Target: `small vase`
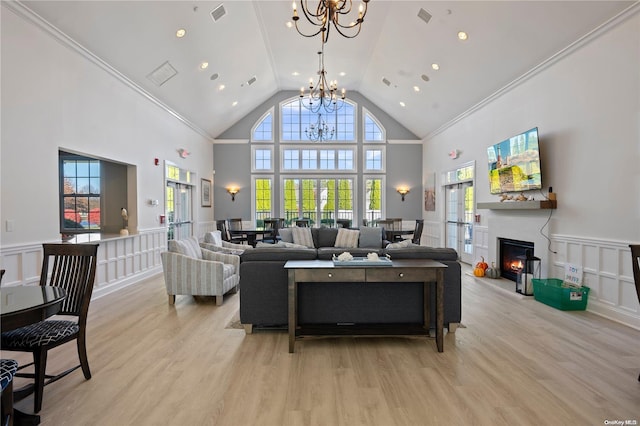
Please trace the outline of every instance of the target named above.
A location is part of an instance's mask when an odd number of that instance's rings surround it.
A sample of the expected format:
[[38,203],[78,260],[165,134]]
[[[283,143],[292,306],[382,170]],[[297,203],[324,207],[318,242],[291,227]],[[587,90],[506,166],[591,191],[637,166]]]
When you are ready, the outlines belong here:
[[129,233],[128,229],[124,228],[120,230],[120,234],[121,236],[125,236],[129,235]]

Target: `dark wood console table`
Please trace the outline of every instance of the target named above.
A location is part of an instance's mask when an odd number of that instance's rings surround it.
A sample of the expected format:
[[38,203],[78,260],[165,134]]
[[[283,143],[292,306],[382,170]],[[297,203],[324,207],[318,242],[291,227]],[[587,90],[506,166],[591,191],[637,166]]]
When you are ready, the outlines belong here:
[[306,328],[297,324],[298,314],[298,299],[297,295],[298,283],[302,282],[309,283],[320,282],[324,283],[359,282],[363,283],[363,290],[366,291],[366,283],[387,283],[392,284],[402,282],[422,282],[424,286],[423,296],[424,310],[424,323],[418,326],[405,325],[399,326],[388,324],[376,324],[349,329],[347,335],[429,335],[429,329],[431,316],[429,290],[431,284],[436,284],[436,343],[438,352],[443,352],[444,271],[447,266],[435,260],[409,259],[407,260],[393,260],[392,266],[335,266],[332,261],[314,260],[291,260],[286,262],[285,267],[288,271],[288,314],[289,352],[293,353],[296,338],[320,334],[324,335],[333,334],[345,335],[345,333],[332,329],[321,330],[321,326]]

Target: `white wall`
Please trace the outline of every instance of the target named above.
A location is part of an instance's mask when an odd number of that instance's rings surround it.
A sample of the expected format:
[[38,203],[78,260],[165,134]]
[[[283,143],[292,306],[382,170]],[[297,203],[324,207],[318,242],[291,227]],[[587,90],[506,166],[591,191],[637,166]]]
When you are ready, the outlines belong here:
[[[582,44],[560,59],[540,68],[539,72],[469,114],[454,124],[426,140],[423,158],[425,172],[437,172],[438,185],[442,182],[440,173],[472,160],[476,161],[476,202],[497,202],[499,197],[489,194],[486,147],[535,126],[539,126],[544,192],[552,185],[558,197],[558,209],[554,211],[549,228],[554,254],[536,244],[536,256],[546,258],[545,273],[549,276],[558,276],[565,261],[584,265],[586,282],[592,289],[588,309],[640,328],[640,312],[631,277],[631,258],[627,247],[628,243],[640,243],[640,14],[637,7],[634,13]],[[527,228],[532,241],[538,238],[540,225],[546,221],[549,211],[511,213],[503,211],[477,210],[482,219],[475,232],[477,252],[494,261],[496,256],[491,248],[501,219],[520,220],[523,228]],[[425,214],[425,219],[434,223],[442,220],[444,209],[442,201],[437,212]],[[459,159],[451,161],[446,154],[458,148],[462,153]],[[538,199],[542,199],[540,192],[530,192]],[[440,202],[445,195],[440,191]]]
[[[13,8],[2,1],[1,18],[1,171],[0,235],[3,253],[10,249],[14,253],[22,247],[32,247],[43,242],[60,241],[59,226],[58,149],[62,148],[137,166],[137,193],[138,231],[156,233],[160,227],[158,215],[163,214],[164,190],[164,159],[197,173],[196,182],[200,177],[212,179],[213,163],[213,145],[210,141],[79,52],[74,50],[38,26],[14,12]],[[200,208],[199,184],[195,201],[195,214],[200,226],[213,220],[213,208]],[[11,282],[24,282],[28,277],[19,275],[23,272],[8,270],[6,278]],[[186,159],[181,159],[176,151],[182,147],[193,154]],[[6,220],[14,221],[14,231],[6,232]],[[160,200],[160,206],[154,207],[147,204],[149,199]],[[159,158],[159,166],[154,165],[154,158]],[[157,261],[151,265],[158,268]]]

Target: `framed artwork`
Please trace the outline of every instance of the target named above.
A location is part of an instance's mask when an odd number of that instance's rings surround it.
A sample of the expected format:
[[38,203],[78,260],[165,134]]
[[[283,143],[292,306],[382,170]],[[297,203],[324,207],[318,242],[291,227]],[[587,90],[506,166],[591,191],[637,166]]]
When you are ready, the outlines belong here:
[[424,211],[435,211],[436,209],[435,175],[435,173],[427,173],[425,182],[424,199]]
[[212,206],[211,195],[211,180],[205,179],[201,179],[201,206],[204,207],[210,207]]

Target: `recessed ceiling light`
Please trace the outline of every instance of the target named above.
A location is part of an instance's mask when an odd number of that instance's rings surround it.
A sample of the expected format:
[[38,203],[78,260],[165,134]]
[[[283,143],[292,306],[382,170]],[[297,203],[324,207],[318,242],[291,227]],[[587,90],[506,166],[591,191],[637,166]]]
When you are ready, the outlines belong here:
[[300,74],[299,72],[295,71],[291,73],[293,74],[291,75],[295,76],[299,76]]
[[238,102],[239,101],[235,101],[232,103],[232,107],[233,107],[237,106]]
[[400,104],[400,106],[404,108],[406,105],[405,103],[401,101],[399,104]]
[[464,40],[463,41],[468,39],[468,35],[467,33],[463,31],[459,31],[457,35],[460,40]]
[[209,63],[207,62],[202,62],[200,65],[200,69],[204,70],[205,69],[209,66]]
[[225,85],[224,84],[220,84],[222,85],[219,85],[218,90],[221,91],[225,89]]
[[416,86],[413,86],[414,91],[416,92],[420,92],[420,87]]
[[176,31],[176,37],[181,38],[185,36],[186,34],[186,30],[181,28]]
[[285,25],[286,25],[287,28],[291,28],[293,27],[293,23],[291,21],[287,21]]
[[343,77],[346,76],[346,72],[343,71],[338,74]]
[[433,70],[437,70],[436,71],[440,69],[440,68],[439,64],[435,63],[434,62],[431,66]]

